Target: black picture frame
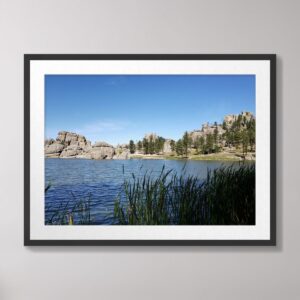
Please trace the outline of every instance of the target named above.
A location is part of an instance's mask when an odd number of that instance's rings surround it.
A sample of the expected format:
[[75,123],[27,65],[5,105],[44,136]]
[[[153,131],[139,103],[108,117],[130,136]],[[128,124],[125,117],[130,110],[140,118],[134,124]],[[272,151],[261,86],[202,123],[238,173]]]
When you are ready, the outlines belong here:
[[[27,246],[272,246],[276,245],[276,54],[25,54],[24,57],[24,245]],[[34,240],[30,238],[30,140],[30,62],[35,60],[268,60],[270,64],[270,159],[270,240]]]

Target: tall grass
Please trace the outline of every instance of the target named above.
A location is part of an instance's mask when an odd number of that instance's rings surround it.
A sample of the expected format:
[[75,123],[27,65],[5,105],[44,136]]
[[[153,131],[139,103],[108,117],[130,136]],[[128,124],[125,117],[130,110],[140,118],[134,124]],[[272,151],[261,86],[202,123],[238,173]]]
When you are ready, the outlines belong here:
[[255,165],[251,165],[241,164],[238,168],[233,166],[227,167],[222,167],[213,171],[209,171],[205,180],[200,180],[194,176],[177,175],[173,170],[166,171],[164,167],[157,178],[153,178],[152,174],[146,173],[141,177],[137,177],[133,174],[131,180],[125,180],[123,185],[122,192],[116,200],[114,207],[114,214],[117,224],[124,225],[255,225]]
[[[74,201],[61,202],[58,208],[46,207],[44,214],[48,216],[44,223],[47,225],[88,225],[92,223],[90,211],[91,211],[90,205],[91,199],[91,193],[86,197],[80,198],[78,199],[72,192],[71,195]],[[49,190],[51,186],[47,185],[45,189],[45,194]]]

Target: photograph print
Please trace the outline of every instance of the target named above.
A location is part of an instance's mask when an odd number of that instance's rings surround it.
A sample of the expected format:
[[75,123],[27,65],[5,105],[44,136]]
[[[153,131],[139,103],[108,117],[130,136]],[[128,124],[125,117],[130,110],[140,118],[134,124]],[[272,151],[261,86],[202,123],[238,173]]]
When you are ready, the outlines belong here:
[[[99,59],[76,60],[53,55],[50,59],[31,56],[26,62],[30,64],[30,105],[31,119],[35,120],[32,109],[43,109],[43,123],[31,123],[30,145],[38,149],[30,152],[30,173],[31,192],[36,188],[39,199],[30,202],[27,218],[28,244],[106,244],[131,244],[129,242],[155,244],[171,243],[178,244],[222,244],[222,242],[268,244],[275,243],[272,239],[271,162],[271,110],[271,59],[267,56],[239,60],[227,58],[222,60],[210,58],[206,60],[199,56],[192,60],[188,55],[178,59],[160,59],[150,55],[145,60],[123,57],[105,59],[100,54]],[[33,167],[42,177],[34,185]],[[39,159],[31,153],[38,153]]]

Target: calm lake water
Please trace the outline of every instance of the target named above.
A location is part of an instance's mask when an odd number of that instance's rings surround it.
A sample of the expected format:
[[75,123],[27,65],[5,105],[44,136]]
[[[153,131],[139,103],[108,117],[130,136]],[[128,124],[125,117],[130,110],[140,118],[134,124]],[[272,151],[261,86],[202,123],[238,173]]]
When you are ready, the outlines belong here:
[[98,224],[112,224],[114,203],[116,198],[120,192],[124,179],[131,179],[133,173],[137,176],[142,176],[146,171],[154,177],[158,176],[164,165],[166,170],[172,169],[179,174],[184,172],[184,174],[197,176],[200,180],[206,178],[208,170],[212,170],[221,166],[227,166],[234,165],[238,166],[239,162],[203,161],[165,160],[142,160],[138,159],[124,160],[96,160],[74,159],[45,159],[45,179],[46,185],[52,185],[45,195],[45,204],[47,208],[45,215],[46,219],[62,204],[68,204],[70,206],[81,199],[87,199],[90,194],[91,212],[93,223]]

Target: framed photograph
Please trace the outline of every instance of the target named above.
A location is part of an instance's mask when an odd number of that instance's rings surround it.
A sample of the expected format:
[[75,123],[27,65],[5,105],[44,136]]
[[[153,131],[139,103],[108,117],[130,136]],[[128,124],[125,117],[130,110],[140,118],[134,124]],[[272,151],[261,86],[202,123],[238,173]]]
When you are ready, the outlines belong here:
[[25,124],[25,162],[24,245],[276,245],[276,197],[275,193],[276,167],[276,54],[190,55],[85,55],[25,54],[24,59]]

